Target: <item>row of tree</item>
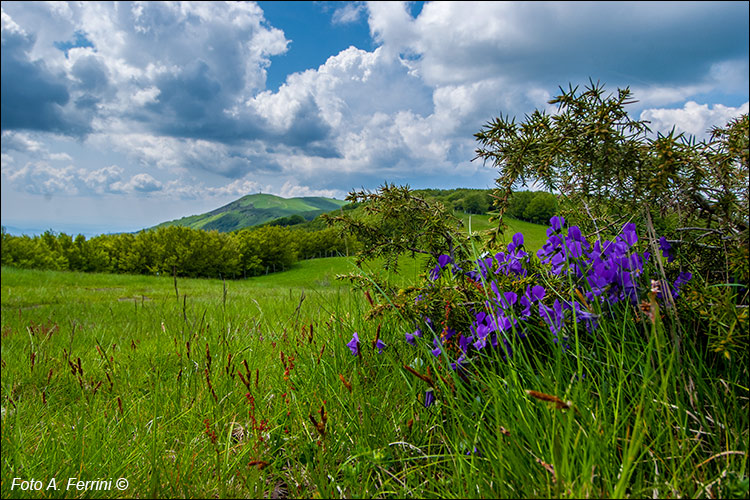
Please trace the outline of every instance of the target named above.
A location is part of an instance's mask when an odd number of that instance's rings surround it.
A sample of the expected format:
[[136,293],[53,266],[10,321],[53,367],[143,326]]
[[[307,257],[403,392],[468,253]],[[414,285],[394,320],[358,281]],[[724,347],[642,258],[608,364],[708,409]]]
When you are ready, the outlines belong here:
[[2,228],[1,264],[22,268],[134,274],[176,274],[183,277],[241,278],[287,269],[299,259],[339,255],[343,255],[358,248],[356,240],[352,236],[341,235],[334,227],[315,231],[294,230],[279,226],[267,226],[228,233],[192,229],[187,227],[172,226],[132,233],[101,235],[88,239],[80,234],[74,238],[68,234],[48,231],[40,236],[12,236]]

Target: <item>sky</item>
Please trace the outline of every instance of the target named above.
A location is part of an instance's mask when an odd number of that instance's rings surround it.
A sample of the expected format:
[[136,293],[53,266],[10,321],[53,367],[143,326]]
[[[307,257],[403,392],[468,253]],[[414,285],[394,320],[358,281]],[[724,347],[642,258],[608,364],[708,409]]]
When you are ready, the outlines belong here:
[[137,230],[180,217],[207,212],[249,194],[262,192],[283,196],[323,196],[343,199],[350,190],[374,190],[386,182],[420,188],[492,188],[497,171],[475,159],[475,133],[500,114],[521,120],[536,109],[556,112],[548,102],[563,88],[601,82],[610,93],[629,86],[638,102],[627,108],[632,119],[650,120],[653,131],[677,130],[704,140],[708,130],[748,111],[749,2],[249,2],[12,2],[2,2],[1,107],[2,150],[0,219],[10,234],[37,234],[45,230],[86,235]]

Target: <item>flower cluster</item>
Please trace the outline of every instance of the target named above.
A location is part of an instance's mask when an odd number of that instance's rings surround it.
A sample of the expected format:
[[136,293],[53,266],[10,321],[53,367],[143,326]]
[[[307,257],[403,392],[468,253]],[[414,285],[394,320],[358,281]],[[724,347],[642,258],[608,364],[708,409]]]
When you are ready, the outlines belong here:
[[[611,309],[603,306],[623,302],[637,304],[640,296],[651,288],[640,285],[644,267],[651,257],[649,251],[637,252],[638,237],[634,223],[625,224],[614,240],[589,242],[577,226],[566,227],[564,217],[552,217],[547,234],[548,240],[536,254],[543,272],[529,272],[531,257],[524,249],[524,236],[520,233],[515,234],[505,252],[483,256],[472,263],[473,269],[465,272],[449,255],[441,255],[429,275],[431,285],[427,288],[437,289],[438,281],[445,276],[445,270],[450,269],[450,279],[468,279],[471,289],[480,292],[481,301],[468,300],[470,323],[464,328],[448,322],[448,313],[439,326],[425,315],[414,331],[405,334],[405,341],[412,346],[431,341],[431,352],[436,358],[446,354],[453,370],[462,370],[471,357],[486,349],[499,349],[503,357],[512,356],[512,339],[524,340],[529,334],[531,325],[544,324],[548,327],[554,343],[566,348],[565,328],[573,321],[584,325],[589,332],[597,330],[602,312]],[[546,281],[538,282],[545,269],[552,282],[557,278],[572,285],[569,292],[561,294]],[[674,298],[678,297],[680,288],[692,277],[690,273],[681,273],[668,289]],[[658,244],[668,262],[672,262],[671,244],[663,237]],[[356,332],[349,346],[355,356],[358,352],[358,338]],[[435,400],[434,394],[429,390],[425,397],[425,405],[430,406]],[[502,283],[515,283],[514,291],[508,290]],[[415,305],[425,300],[421,294],[415,301]]]
[[[345,345],[349,348],[353,356],[358,356],[360,352],[360,341],[358,333],[354,332],[351,340]],[[383,350],[387,345],[379,338],[375,338],[377,339],[373,343],[373,347],[378,349],[378,354],[382,354]]]
[[[502,342],[507,353],[511,354],[508,339],[513,330],[520,339],[525,337],[525,322],[537,311],[539,316],[549,328],[556,343],[571,314],[578,323],[584,323],[590,332],[597,328],[599,316],[592,309],[591,303],[599,301],[612,304],[625,300],[636,303],[642,291],[638,280],[651,256],[649,252],[638,253],[634,247],[638,241],[635,224],[627,223],[613,241],[595,241],[592,245],[582,234],[578,226],[570,226],[566,231],[564,217],[552,217],[547,233],[548,239],[537,255],[541,263],[547,267],[552,275],[563,276],[572,275],[578,300],[567,300],[559,296],[554,298],[551,304],[542,302],[549,291],[540,285],[528,285],[524,294],[500,290],[493,276],[502,274],[519,278],[529,276],[525,266],[530,257],[523,249],[524,239],[521,233],[515,234],[505,253],[476,260],[476,270],[465,273],[469,278],[491,288],[492,300],[486,301],[484,310],[475,312],[468,336],[459,333],[458,344],[462,352],[454,366],[465,359],[470,347],[480,351],[488,346],[497,347]],[[682,286],[693,277],[690,273],[680,273],[669,291],[676,298]],[[664,256],[672,262],[671,246],[663,237],[659,243]]]

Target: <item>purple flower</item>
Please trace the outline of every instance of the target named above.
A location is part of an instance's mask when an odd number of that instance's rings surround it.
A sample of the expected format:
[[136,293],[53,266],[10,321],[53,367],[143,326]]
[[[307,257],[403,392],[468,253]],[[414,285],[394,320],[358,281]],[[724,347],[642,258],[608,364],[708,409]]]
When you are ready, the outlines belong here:
[[488,331],[486,326],[483,325],[479,327],[485,329],[485,333],[483,336],[479,335],[476,341],[472,344],[475,349],[480,350],[481,350],[486,346],[487,340]]
[[383,350],[386,346],[380,339],[377,339],[375,346],[378,350],[378,354],[382,354]]
[[354,332],[353,335],[352,339],[346,345],[348,346],[352,353],[352,355],[357,356],[359,353],[359,337],[357,332]]
[[555,232],[560,232],[565,223],[565,219],[561,216],[554,216],[550,219],[550,223],[551,229]]
[[405,334],[406,342],[413,346],[416,346],[416,338],[422,338],[423,336],[422,330],[418,328],[412,333],[407,333]]
[[[569,257],[576,258],[581,258],[584,254],[583,248],[585,243],[581,241],[574,238],[569,235],[566,239],[567,250]],[[570,230],[572,230],[575,226]],[[580,235],[580,231],[578,234]]]
[[438,258],[438,264],[442,270],[447,264],[452,262],[451,256],[447,255],[440,255]]
[[515,304],[517,303],[518,297],[517,293],[511,292],[506,292],[501,296],[499,297],[501,306],[505,309],[511,308]]
[[483,279],[486,279],[488,275],[492,272],[493,262],[494,264],[495,260],[492,256],[483,259],[479,259],[476,263],[477,263],[477,267]]
[[599,316],[595,314],[591,313],[587,310],[582,308],[578,302],[573,302],[574,307],[576,315],[576,321],[579,323],[583,321],[586,326],[588,332],[592,332],[597,328],[598,324],[598,320]]
[[519,301],[523,309],[520,315],[522,319],[528,318],[531,314],[531,306],[534,302],[538,302],[544,297],[546,292],[543,286],[538,285],[527,287],[526,291]]
[[535,285],[531,290],[531,296],[532,300],[538,301],[542,299],[545,295],[545,291],[544,287],[539,285]]
[[470,337],[467,337],[462,334],[460,334],[458,339],[459,345],[460,348],[463,353],[467,353],[470,345]]
[[474,445],[473,452],[468,451],[467,450],[466,455],[471,455],[482,456],[480,450],[475,446]]
[[508,252],[512,252],[523,245],[524,243],[524,238],[522,233],[519,232],[514,234],[512,238],[512,242],[508,246]]
[[628,245],[628,247],[632,247],[638,240],[638,237],[636,232],[636,228],[635,224],[631,222],[624,225],[621,234],[616,239],[620,239]]
[[441,268],[437,264],[430,272],[430,279],[434,281],[438,279],[440,275]]
[[433,331],[435,330],[434,327],[434,325],[432,321],[429,317],[425,317],[425,322],[429,328]]
[[463,368],[463,364],[466,360],[466,358],[465,354],[461,354],[457,360],[453,363],[451,363],[451,367],[453,371],[456,371]]
[[662,251],[662,256],[666,258],[668,263],[673,262],[674,256],[671,250],[671,244],[667,241],[666,237],[662,236],[659,241],[660,248]]
[[675,299],[678,297],[680,288],[686,283],[692,279],[692,273],[688,272],[681,272],[678,276],[673,285],[673,289],[672,294]]
[[580,242],[584,241],[583,237],[580,230],[578,226],[571,226],[568,230],[568,237],[574,241]]
[[556,335],[562,328],[564,317],[561,304],[556,298],[552,308],[546,306],[542,303],[539,304],[539,313],[542,318],[548,325],[552,333]]
[[452,262],[451,256],[447,255],[440,255],[438,258],[438,262],[436,266],[430,271],[430,276],[433,281],[438,279],[443,268],[448,264]]
[[438,358],[442,351],[441,342],[436,338],[435,337],[433,340],[433,345],[435,348],[431,351],[434,356]]
[[425,396],[425,401],[424,403],[426,408],[428,408],[434,403],[435,399],[435,397],[433,392],[431,389],[426,391]]
[[442,333],[441,337],[442,337],[443,342],[444,342],[455,336],[456,332],[452,327],[447,327]]

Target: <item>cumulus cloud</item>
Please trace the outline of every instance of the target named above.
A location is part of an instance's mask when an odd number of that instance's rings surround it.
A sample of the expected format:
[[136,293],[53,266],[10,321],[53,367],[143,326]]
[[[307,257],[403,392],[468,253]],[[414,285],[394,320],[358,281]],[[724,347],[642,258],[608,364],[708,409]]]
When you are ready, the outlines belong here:
[[654,131],[658,131],[662,133],[667,133],[674,127],[676,132],[694,136],[698,139],[707,139],[710,135],[710,130],[714,127],[724,127],[730,120],[748,112],[750,103],[746,102],[738,107],[730,107],[719,104],[712,106],[705,104],[699,104],[693,101],[689,101],[681,108],[670,109],[666,108],[655,108],[643,110],[639,119],[651,121],[650,128]]
[[[109,116],[125,117],[139,128],[166,135],[224,140],[258,136],[264,128],[250,117],[233,118],[227,111],[263,88],[270,56],[284,53],[288,42],[281,31],[266,24],[261,9],[254,3],[176,2],[104,3],[17,5],[3,5],[2,78],[2,129],[47,130],[75,135],[89,132],[94,115],[102,121]],[[57,39],[50,39],[47,27],[55,24],[52,30]]]
[[342,7],[337,8],[332,15],[332,24],[347,24],[359,21],[366,11],[366,8],[363,2],[350,2],[352,3],[347,3]]
[[44,60],[33,58],[30,53],[35,41],[35,35],[26,32],[2,9],[2,36],[0,52],[0,120],[3,130],[21,129],[57,132],[61,133],[80,134],[88,130],[88,120],[74,111],[64,109],[71,99],[68,90],[69,82],[66,77],[50,70]]
[[53,166],[45,161],[31,161],[19,168],[4,168],[2,173],[4,177],[26,193],[45,195],[85,196],[110,194],[139,193],[145,194],[163,190],[163,184],[148,173],[139,173],[126,178],[124,169],[116,165],[112,165],[91,171],[69,164],[63,167]]
[[124,173],[124,169],[116,165],[112,165],[88,172],[83,169],[78,170],[78,175],[81,181],[86,188],[95,194],[114,193],[123,192],[113,185],[120,184]]
[[68,153],[60,152],[52,153],[39,135],[39,133],[32,133],[21,131],[13,131],[7,130],[2,132],[2,151],[4,155],[4,161],[10,161],[15,157],[19,156],[36,160],[51,161],[72,162],[73,158]]
[[50,153],[48,156],[49,159],[53,161],[59,161],[68,162],[68,163],[73,161],[73,159],[69,154],[65,153]]
[[709,3],[692,3],[678,10],[669,2],[634,3],[630,2],[551,3],[535,2],[432,2],[425,4],[416,20],[410,16],[405,5],[391,2],[369,4],[370,28],[374,37],[395,53],[411,53],[415,65],[429,84],[456,83],[486,78],[501,73],[522,82],[566,83],[571,76],[600,78],[594,71],[610,75],[619,74],[631,80],[681,81],[702,79],[718,59],[733,54],[737,57],[746,55],[748,39],[747,27],[748,5],[739,3],[722,5],[719,9]]
[[[474,133],[500,113],[521,118],[536,108],[551,110],[547,102],[561,84],[585,85],[590,77],[603,80],[609,90],[630,85],[639,103],[635,111],[659,129],[677,124],[679,130],[698,135],[743,108],[735,106],[747,99],[747,3],[689,3],[676,8],[670,3],[429,2],[414,16],[409,4],[390,2],[336,4],[330,22],[339,27],[365,19],[377,47],[370,51],[351,47],[331,55],[322,65],[289,75],[277,91],[265,90],[266,72],[291,41],[265,19],[261,7],[253,3],[178,2],[4,3],[2,8],[2,83],[3,177],[23,190],[186,199],[222,198],[260,191],[289,196],[343,194],[355,187],[373,187],[387,180],[421,186],[490,185],[493,172],[474,162]],[[85,162],[59,139],[66,134],[80,138],[77,143],[104,156],[117,153],[118,158]],[[717,104],[706,97],[731,95],[735,107]]]
[[12,150],[24,153],[33,153],[46,150],[41,142],[32,138],[31,135],[25,132],[17,132],[6,130],[2,131],[2,139],[1,144],[2,152],[7,152]]
[[115,192],[132,192],[149,193],[161,190],[163,186],[162,183],[153,178],[149,173],[141,173],[132,176],[128,182],[116,182],[111,185],[111,190]]
[[294,184],[290,181],[286,181],[278,192],[279,196],[287,198],[294,197],[318,197],[341,198],[342,194],[341,191],[332,189],[312,189],[308,186],[302,186]]
[[61,168],[52,166],[45,162],[28,162],[23,166],[14,171],[4,168],[2,174],[12,183],[18,186],[24,191],[28,193],[48,196],[55,195],[67,195],[71,196],[80,193],[76,184],[76,172],[74,166],[68,166]]

